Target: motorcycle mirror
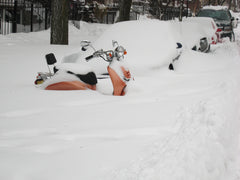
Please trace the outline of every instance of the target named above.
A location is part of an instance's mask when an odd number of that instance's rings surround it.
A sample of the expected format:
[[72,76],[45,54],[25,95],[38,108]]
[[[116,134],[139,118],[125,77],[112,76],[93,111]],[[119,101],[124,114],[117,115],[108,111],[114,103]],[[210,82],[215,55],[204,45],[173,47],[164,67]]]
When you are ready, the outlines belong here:
[[178,49],[182,48],[182,44],[178,42],[176,43],[177,45],[177,49]]
[[[51,78],[52,75],[49,65],[54,65],[57,61],[54,54],[52,53],[50,53],[45,56],[47,63],[50,75]],[[54,71],[55,73],[55,70]]]
[[52,65],[56,63],[57,61],[54,54],[52,53],[50,53],[45,56],[45,57],[48,65]]
[[82,51],[86,51],[88,49],[86,47],[82,47],[81,49]]
[[80,41],[82,42],[80,43],[83,48],[84,46],[84,48],[90,45],[91,43],[91,42],[87,40],[82,40],[84,41]]
[[112,43],[113,47],[118,46],[119,46],[117,41],[113,40],[112,39]]

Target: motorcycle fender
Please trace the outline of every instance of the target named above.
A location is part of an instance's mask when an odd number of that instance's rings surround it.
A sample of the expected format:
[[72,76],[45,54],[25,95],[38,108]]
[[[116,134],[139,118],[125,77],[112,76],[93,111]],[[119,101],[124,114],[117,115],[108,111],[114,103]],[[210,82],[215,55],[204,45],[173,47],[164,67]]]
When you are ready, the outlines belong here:
[[89,89],[96,90],[96,85],[92,85],[86,84],[82,82],[78,81],[62,81],[64,82],[60,82],[48,85],[45,89],[46,90],[84,90]]

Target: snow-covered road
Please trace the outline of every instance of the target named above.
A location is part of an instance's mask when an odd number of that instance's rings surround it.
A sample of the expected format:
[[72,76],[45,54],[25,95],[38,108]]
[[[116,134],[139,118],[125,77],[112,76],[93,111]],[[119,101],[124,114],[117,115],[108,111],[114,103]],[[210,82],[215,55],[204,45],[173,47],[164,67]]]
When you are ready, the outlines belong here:
[[45,91],[35,87],[33,83],[37,72],[47,70],[44,55],[53,51],[59,59],[78,50],[81,38],[95,40],[108,26],[93,24],[82,24],[81,32],[71,25],[70,46],[49,46],[49,31],[25,34],[13,34],[5,36],[0,36],[0,75],[1,79],[0,96],[0,180],[80,180],[104,180],[161,180],[240,180],[240,143],[239,139],[240,117],[240,53],[239,48],[240,30],[236,29],[236,43],[227,42],[213,46],[211,52],[207,54],[185,50],[176,65],[176,71],[169,71],[167,66],[149,70],[144,72],[138,72],[128,90],[128,94],[123,97],[115,97],[92,91],[71,91],[65,92]]

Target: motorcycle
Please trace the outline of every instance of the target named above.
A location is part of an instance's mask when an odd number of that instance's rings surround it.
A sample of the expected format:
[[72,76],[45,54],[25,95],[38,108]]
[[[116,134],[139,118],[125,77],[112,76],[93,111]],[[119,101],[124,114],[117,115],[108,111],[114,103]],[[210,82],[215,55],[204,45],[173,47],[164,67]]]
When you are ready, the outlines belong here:
[[[55,65],[57,61],[53,53],[47,54],[46,56],[49,72],[45,73],[39,72],[37,77],[35,81],[35,84],[46,90],[84,90],[88,89],[95,90],[99,79],[110,77],[113,88],[113,95],[118,96],[125,95],[128,82],[131,80],[131,74],[129,70],[124,62],[124,57],[127,53],[124,47],[119,45],[117,41],[112,41],[113,49],[115,50],[110,50],[104,51],[103,49],[97,50],[93,47],[90,41],[85,40],[81,42],[82,51],[86,51],[90,46],[94,50],[93,54],[85,58],[87,62],[94,58],[98,58],[99,57],[105,61],[109,63],[107,67],[108,74],[103,77],[97,77],[95,73],[91,69],[91,67],[81,64],[80,63],[81,69],[77,64],[71,63],[64,63],[59,66]],[[49,66],[53,65],[53,71],[52,73]]]

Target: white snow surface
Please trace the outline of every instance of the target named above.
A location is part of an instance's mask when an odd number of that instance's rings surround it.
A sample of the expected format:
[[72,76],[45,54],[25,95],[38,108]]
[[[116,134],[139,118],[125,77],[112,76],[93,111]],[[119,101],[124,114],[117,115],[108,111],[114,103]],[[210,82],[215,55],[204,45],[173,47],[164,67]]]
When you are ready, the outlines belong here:
[[[161,22],[163,31],[159,30],[159,37],[155,37],[149,32],[147,38],[141,29],[158,31],[152,23],[139,21],[139,25],[135,29],[137,37],[128,36],[127,30],[117,28],[113,31],[110,25],[80,23],[80,31],[70,24],[70,41],[69,46],[49,45],[50,30],[26,34],[22,33],[0,36],[0,75],[1,79],[0,96],[0,180],[7,180],[136,180],[240,180],[240,150],[239,141],[240,130],[240,29],[235,29],[236,42],[223,41],[224,43],[212,46],[210,53],[206,54],[184,49],[180,58],[174,65],[175,71],[168,71],[168,64],[159,65],[155,55],[150,52],[158,48],[158,54],[171,54],[173,40],[165,41],[161,33],[165,32],[167,23]],[[48,71],[44,56],[48,53],[53,52],[59,60],[72,56],[80,58],[80,41],[84,39],[90,39],[97,45],[104,48],[111,45],[111,34],[125,32],[125,38],[114,39],[122,43],[128,51],[126,58],[134,72],[134,81],[130,84],[126,95],[122,97],[115,97],[110,94],[112,90],[109,79],[99,82],[102,86],[100,91],[46,91],[35,87],[33,83],[38,71]],[[102,32],[109,33],[109,39],[103,39]],[[134,44],[137,48],[140,44],[144,49],[134,49]],[[126,22],[125,27],[131,27],[131,22]],[[167,32],[166,37],[170,36],[172,32]]]

